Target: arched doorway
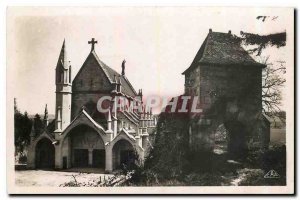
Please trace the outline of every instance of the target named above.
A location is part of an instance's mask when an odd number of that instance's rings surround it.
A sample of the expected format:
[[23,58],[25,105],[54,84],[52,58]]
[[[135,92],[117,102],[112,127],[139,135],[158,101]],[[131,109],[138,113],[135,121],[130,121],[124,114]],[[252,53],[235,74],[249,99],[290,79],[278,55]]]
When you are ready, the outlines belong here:
[[229,139],[228,132],[224,124],[220,124],[214,132],[214,150],[213,148],[214,153],[215,153],[219,155],[226,154],[228,151],[228,141]]
[[[100,168],[105,169],[105,146],[103,141],[101,137],[97,131],[90,127],[85,125],[81,125],[74,128],[68,135],[69,139],[65,141],[69,141],[68,148],[69,146],[69,155],[64,155],[64,157],[69,156],[70,158],[71,166],[77,168],[83,168],[87,167]],[[67,158],[64,160],[68,160]],[[66,144],[65,147],[66,149]]]
[[242,122],[233,120],[231,121],[226,121],[224,124],[226,128],[228,135],[227,133],[228,139],[228,152],[230,157],[235,158],[243,157],[247,152],[247,141],[246,143],[247,137],[247,131],[245,126]]
[[54,168],[55,160],[55,149],[52,143],[49,139],[45,138],[44,138],[40,140],[39,140],[36,146],[36,153],[35,157],[36,163],[36,168],[41,169],[52,169]]
[[120,140],[114,144],[112,152],[113,154],[113,169],[119,169],[123,167],[131,167],[134,163],[136,159],[135,158],[135,152],[133,147],[131,143],[124,139],[122,139]]

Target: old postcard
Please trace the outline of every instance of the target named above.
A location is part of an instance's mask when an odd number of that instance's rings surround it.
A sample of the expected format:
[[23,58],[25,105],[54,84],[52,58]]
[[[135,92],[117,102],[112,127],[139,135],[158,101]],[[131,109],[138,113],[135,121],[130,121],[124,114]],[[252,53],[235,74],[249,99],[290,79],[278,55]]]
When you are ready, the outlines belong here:
[[206,194],[294,194],[294,8],[202,7],[10,7],[7,11],[7,183],[9,194]]

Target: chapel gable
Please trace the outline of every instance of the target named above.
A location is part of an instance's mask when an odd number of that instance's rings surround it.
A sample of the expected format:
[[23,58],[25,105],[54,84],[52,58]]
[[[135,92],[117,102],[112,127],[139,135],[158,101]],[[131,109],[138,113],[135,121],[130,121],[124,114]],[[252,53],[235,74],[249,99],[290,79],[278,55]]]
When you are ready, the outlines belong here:
[[82,67],[73,81],[73,92],[80,92],[97,91],[108,92],[112,90],[112,86],[108,78],[103,70],[99,64],[95,55],[91,52],[84,63]]

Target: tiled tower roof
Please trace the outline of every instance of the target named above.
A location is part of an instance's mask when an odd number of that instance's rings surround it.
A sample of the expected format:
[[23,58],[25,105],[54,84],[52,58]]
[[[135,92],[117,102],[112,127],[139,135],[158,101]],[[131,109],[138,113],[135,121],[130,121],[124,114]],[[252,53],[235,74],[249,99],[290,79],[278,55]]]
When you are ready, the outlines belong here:
[[241,46],[239,38],[236,36],[231,34],[230,30],[229,33],[213,32],[212,33],[211,29],[206,38],[202,44],[193,61],[189,68],[182,73],[184,74],[189,71],[195,67],[200,63],[204,64],[223,65],[236,65],[253,66],[264,67],[264,65],[255,61],[243,47]]

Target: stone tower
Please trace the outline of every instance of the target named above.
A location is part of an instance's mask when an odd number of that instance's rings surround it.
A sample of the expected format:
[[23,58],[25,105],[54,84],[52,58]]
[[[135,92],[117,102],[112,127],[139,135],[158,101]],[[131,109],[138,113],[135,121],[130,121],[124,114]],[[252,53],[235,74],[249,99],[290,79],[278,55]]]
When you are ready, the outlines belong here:
[[71,72],[71,67],[70,63],[67,58],[67,54],[66,49],[65,40],[64,40],[60,53],[56,68],[55,82],[56,84],[56,100],[55,121],[56,119],[55,126],[56,132],[60,132],[66,128],[70,123],[71,117],[71,95],[72,91]]

